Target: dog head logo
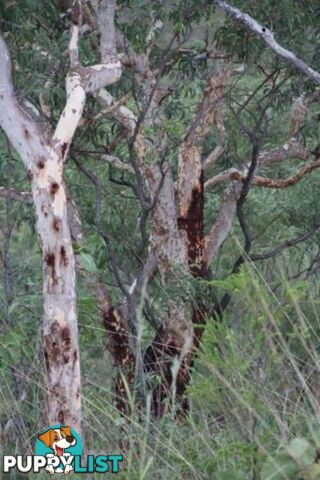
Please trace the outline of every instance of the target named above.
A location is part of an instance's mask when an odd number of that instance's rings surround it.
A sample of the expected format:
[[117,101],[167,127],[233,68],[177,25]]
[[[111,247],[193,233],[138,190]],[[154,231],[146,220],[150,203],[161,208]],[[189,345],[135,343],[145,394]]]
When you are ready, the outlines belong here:
[[61,428],[50,429],[44,433],[40,434],[38,438],[48,447],[52,450],[56,456],[63,456],[65,450],[75,445],[76,444],[76,440],[71,431],[70,427],[59,427]]
[[47,459],[47,464],[46,469],[50,474],[59,473],[68,474],[73,471],[73,459],[75,455],[82,455],[82,445],[80,437],[76,433],[75,431],[68,426],[62,425],[57,425],[51,427],[39,435],[36,445],[36,455],[44,455]]

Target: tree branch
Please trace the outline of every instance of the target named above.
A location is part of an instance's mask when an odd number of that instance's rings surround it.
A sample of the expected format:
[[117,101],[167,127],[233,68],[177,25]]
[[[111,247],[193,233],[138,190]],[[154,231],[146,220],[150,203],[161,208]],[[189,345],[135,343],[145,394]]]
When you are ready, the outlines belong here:
[[314,70],[307,64],[290,51],[284,48],[275,40],[272,32],[264,26],[261,25],[249,15],[243,12],[237,8],[230,5],[223,0],[217,0],[217,5],[232,18],[238,22],[243,24],[251,31],[264,40],[267,45],[279,56],[289,63],[293,65],[316,83],[320,85],[320,73]]
[[130,174],[134,174],[134,170],[132,166],[128,163],[122,162],[119,158],[112,155],[103,155],[99,158],[102,158],[100,159],[107,162],[107,163],[121,171],[126,172]]
[[228,235],[232,226],[233,219],[237,210],[237,202],[241,194],[242,186],[240,183],[232,183],[228,189],[223,199],[216,219],[205,239],[205,261],[208,266],[214,257],[215,257]]
[[[309,162],[305,165],[293,175],[285,179],[274,179],[266,177],[256,175],[252,177],[251,184],[252,185],[260,187],[281,189],[282,188],[286,188],[294,185],[300,181],[303,177],[313,170],[320,167],[320,158]],[[215,186],[221,183],[232,180],[235,181],[242,182],[246,179],[247,171],[245,170],[242,171],[235,168],[232,168],[220,174],[209,180],[205,185],[205,190],[209,191]]]
[[116,56],[116,39],[114,22],[114,18],[116,6],[116,0],[91,0],[91,4],[95,12],[100,33],[100,43],[101,59],[103,63],[107,63],[110,59],[111,56]]
[[0,197],[5,198],[7,198],[19,201],[27,204],[31,204],[33,203],[32,198],[32,193],[30,192],[24,191],[20,191],[13,188],[0,187]]
[[317,224],[313,229],[308,232],[293,239],[285,241],[285,242],[274,249],[268,252],[260,254],[253,254],[249,256],[252,261],[256,261],[268,259],[273,257],[280,253],[289,247],[297,245],[307,240],[308,239],[318,231],[320,227],[320,224]]
[[45,146],[44,134],[39,125],[27,111],[20,104],[14,91],[12,80],[12,69],[10,55],[4,38],[0,33],[0,126],[6,133],[16,151],[18,152],[24,164],[29,171],[33,171],[35,157],[39,156],[39,151],[45,158],[48,152]]

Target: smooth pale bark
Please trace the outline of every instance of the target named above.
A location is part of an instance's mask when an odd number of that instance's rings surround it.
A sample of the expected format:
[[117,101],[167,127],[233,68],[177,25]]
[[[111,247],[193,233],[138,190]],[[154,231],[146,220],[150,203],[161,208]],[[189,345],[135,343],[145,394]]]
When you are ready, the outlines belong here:
[[[11,68],[9,54],[2,37],[0,43],[2,60],[0,98],[0,125],[21,157],[32,179],[32,193],[36,214],[36,224],[43,261],[43,282],[44,314],[43,319],[44,341],[43,348],[46,362],[47,404],[46,410],[48,425],[58,422],[73,425],[77,430],[81,430],[81,399],[80,370],[76,308],[75,279],[74,257],[67,218],[66,197],[62,175],[63,171],[63,162],[62,157],[51,144],[47,142],[37,123],[25,112],[16,99],[11,80]],[[55,145],[58,145],[59,131],[57,129]]]
[[[82,115],[87,93],[100,89],[118,80],[121,74],[121,65],[113,51],[109,59],[104,49],[101,64],[90,67],[84,67],[79,63],[78,46],[79,31],[82,19],[81,1],[75,0],[73,4],[71,33],[69,46],[70,68],[66,81],[66,104],[52,138],[48,138],[37,123],[24,109],[17,99],[13,87],[10,56],[4,38],[0,35],[0,125],[25,164],[29,177],[32,181],[32,193],[36,216],[36,225],[43,262],[43,303],[44,307],[43,324],[44,341],[43,345],[46,367],[46,415],[48,424],[62,423],[70,425],[81,434],[81,385],[76,296],[75,262],[68,219],[66,191],[63,178],[64,163],[73,137]],[[113,23],[114,7],[110,13],[109,22]]]

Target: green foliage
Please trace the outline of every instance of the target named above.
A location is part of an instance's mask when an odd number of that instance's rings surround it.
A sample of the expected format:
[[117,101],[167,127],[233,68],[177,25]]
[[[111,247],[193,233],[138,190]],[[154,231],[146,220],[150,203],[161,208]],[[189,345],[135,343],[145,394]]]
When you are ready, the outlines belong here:
[[316,480],[320,478],[320,466],[317,460],[317,449],[319,446],[319,432],[315,432],[310,442],[304,438],[296,438],[291,441],[287,447],[281,449],[281,450],[275,457],[271,457],[264,465],[261,472],[261,480],[282,480],[280,479],[297,480],[301,478],[305,480]]
[[[175,423],[173,419],[174,405],[168,400],[168,412],[161,420],[151,420],[149,400],[139,413],[130,398],[131,416],[124,420],[116,410],[113,386],[115,372],[106,347],[107,337],[93,289],[88,280],[97,276],[105,285],[115,306],[123,306],[124,295],[118,283],[117,275],[126,291],[131,287],[148,253],[151,211],[141,227],[141,202],[136,193],[137,179],[115,169],[102,160],[100,154],[111,153],[130,166],[132,159],[122,127],[106,116],[94,126],[90,119],[98,112],[95,100],[89,98],[84,115],[87,122],[76,134],[64,175],[67,187],[79,210],[85,233],[85,243],[74,247],[79,270],[77,287],[83,386],[84,425],[87,449],[117,451],[124,438],[128,445],[125,472],[118,478],[168,480],[282,480],[315,480],[320,477],[319,465],[315,462],[318,449],[317,412],[320,387],[319,362],[319,259],[320,237],[314,234],[306,241],[264,261],[252,263],[250,257],[238,273],[230,274],[239,255],[243,254],[243,232],[237,220],[212,267],[213,281],[198,282],[174,268],[166,279],[155,278],[150,282],[139,328],[142,352],[155,333],[151,325],[158,325],[166,319],[168,300],[173,299],[178,305],[193,304],[200,296],[208,307],[228,293],[232,298],[222,320],[209,317],[189,388],[191,403],[189,415]],[[244,167],[250,161],[252,146],[241,125],[253,130],[261,114],[262,120],[257,131],[261,150],[268,150],[287,142],[292,99],[303,92],[312,93],[316,89],[301,74],[275,57],[262,42],[224,16],[211,1],[199,0],[156,2],[141,0],[118,1],[117,24],[137,52],[145,52],[151,18],[161,19],[165,26],[156,33],[150,56],[151,67],[161,69],[163,62],[172,63],[159,82],[170,89],[170,94],[158,108],[156,125],[143,126],[147,145],[146,162],[170,163],[176,181],[178,149],[193,115],[208,75],[216,65],[214,41],[232,55],[234,62],[223,110],[228,135],[223,156],[206,173],[206,179],[232,167]],[[33,212],[30,206],[0,198],[0,253],[7,251],[9,262],[0,261],[0,427],[13,417],[20,433],[17,446],[11,434],[9,449],[27,450],[42,420],[44,369],[41,346],[42,287],[40,250],[37,243]],[[54,126],[65,104],[65,77],[68,66],[69,19],[56,8],[54,1],[8,0],[0,5],[1,22],[13,59],[15,82],[18,94],[39,107],[41,93],[52,111],[50,122]],[[251,189],[243,207],[252,243],[251,254],[268,253],[286,241],[312,230],[318,219],[319,172],[314,171],[296,186],[279,191],[268,189]],[[232,4],[241,8],[274,31],[275,38],[294,51],[317,69],[320,64],[320,7],[313,1],[232,0]],[[0,140],[0,185],[30,191],[30,183],[18,156],[9,154],[4,136]],[[131,70],[126,69],[119,83],[108,89],[118,99],[129,92],[133,93],[126,104],[138,117],[144,104]],[[308,113],[301,135],[301,142],[311,151],[319,142],[319,109],[315,102]],[[209,232],[219,208],[225,184],[206,194],[204,231]],[[261,174],[275,178],[287,178],[303,165],[298,159],[291,159],[264,167]],[[82,64],[89,65],[98,60],[96,31],[81,37],[80,52]],[[205,140],[203,158],[217,145],[218,137],[214,127]],[[159,384],[159,375],[151,375],[151,385]],[[153,204],[143,188],[145,206]],[[53,73],[53,83],[49,89],[44,86]],[[110,245],[100,235],[102,230],[110,240]],[[174,38],[172,50],[167,47]],[[168,142],[162,150],[164,137]]]

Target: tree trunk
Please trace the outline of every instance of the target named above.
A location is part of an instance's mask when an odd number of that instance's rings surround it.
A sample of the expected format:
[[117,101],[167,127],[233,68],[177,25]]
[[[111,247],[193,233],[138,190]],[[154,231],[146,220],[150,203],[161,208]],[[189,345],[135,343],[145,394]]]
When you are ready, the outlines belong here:
[[63,161],[52,151],[47,160],[42,160],[37,163],[38,171],[33,175],[32,188],[34,203],[36,211],[37,227],[43,262],[43,287],[44,309],[43,331],[44,337],[44,353],[46,366],[47,402],[47,415],[49,424],[59,423],[71,425],[79,432],[81,428],[81,395],[79,349],[76,302],[75,263],[67,215],[67,209],[65,189],[62,177]]
[[46,366],[46,411],[48,424],[62,423],[70,425],[81,434],[81,390],[80,367],[76,298],[75,263],[68,220],[66,195],[63,177],[64,163],[75,132],[81,119],[87,93],[92,93],[117,81],[121,75],[121,65],[116,54],[113,22],[116,4],[115,0],[92,2],[99,23],[101,63],[92,67],[83,67],[80,62],[78,49],[79,35],[82,19],[82,4],[80,0],[74,0],[72,6],[72,18],[69,51],[70,69],[66,79],[67,102],[53,134],[45,134],[36,119],[29,115],[15,94],[12,79],[11,59],[4,37],[0,34],[0,125],[22,160],[32,181],[32,192],[36,215],[36,223],[43,263],[43,289],[44,311],[43,326],[44,342],[43,347]]

